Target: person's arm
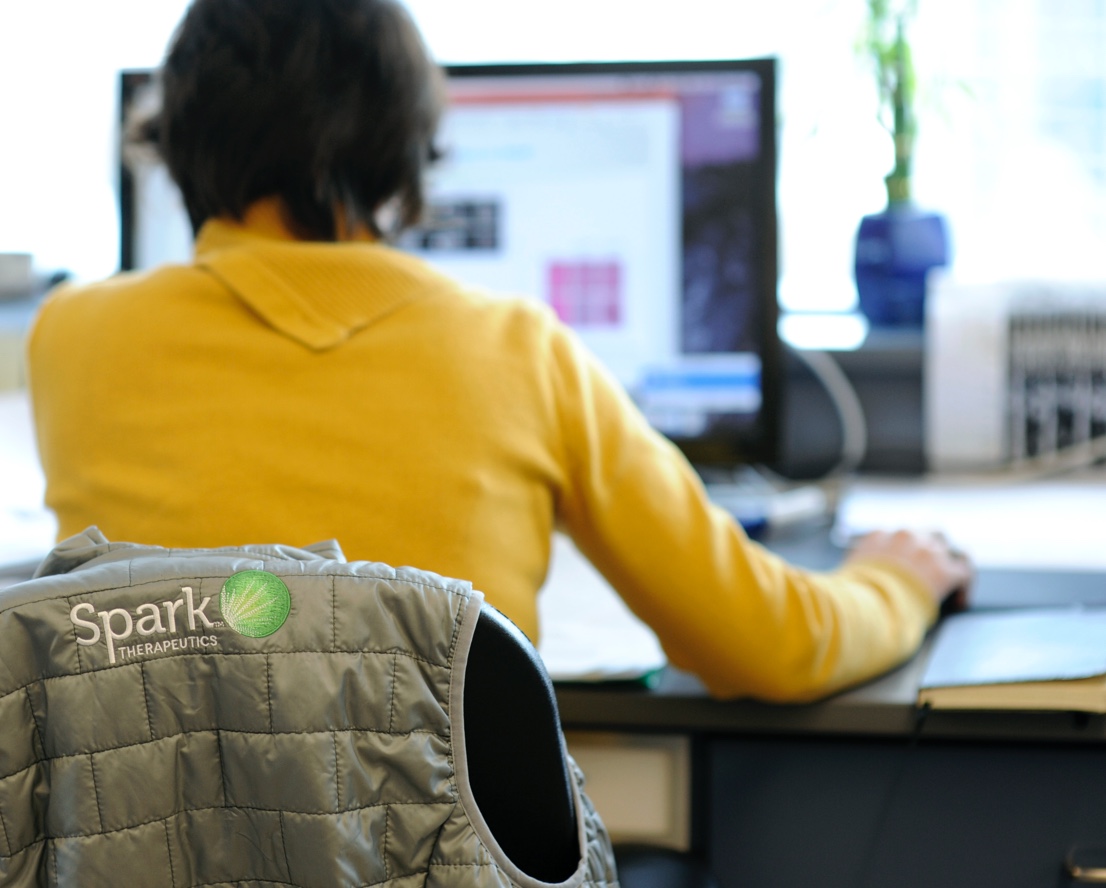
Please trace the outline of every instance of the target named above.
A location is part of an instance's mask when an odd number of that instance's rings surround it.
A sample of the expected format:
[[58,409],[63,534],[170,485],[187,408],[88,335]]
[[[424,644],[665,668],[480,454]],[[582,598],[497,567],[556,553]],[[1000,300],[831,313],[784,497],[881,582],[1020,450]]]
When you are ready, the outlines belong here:
[[[710,503],[701,481],[681,453],[648,425],[622,390],[567,333],[553,337],[557,405],[562,432],[566,476],[559,503],[561,524],[632,609],[656,633],[672,664],[697,674],[715,696],[751,696],[774,701],[807,701],[878,675],[911,656],[934,621],[943,595],[963,580],[956,570],[932,573],[920,569],[918,553],[868,544],[837,571],[817,574],[794,567],[748,539],[732,516]],[[944,563],[927,555],[920,560],[932,567]]]

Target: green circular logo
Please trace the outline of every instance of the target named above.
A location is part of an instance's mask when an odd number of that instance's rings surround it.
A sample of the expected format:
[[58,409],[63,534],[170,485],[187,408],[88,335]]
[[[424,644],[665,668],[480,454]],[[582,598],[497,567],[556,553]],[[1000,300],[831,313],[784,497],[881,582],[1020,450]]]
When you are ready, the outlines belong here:
[[266,637],[276,632],[285,622],[290,612],[291,600],[289,590],[283,581],[274,574],[261,570],[245,570],[233,575],[226,580],[220,593],[220,609],[225,621],[239,634],[254,638]]

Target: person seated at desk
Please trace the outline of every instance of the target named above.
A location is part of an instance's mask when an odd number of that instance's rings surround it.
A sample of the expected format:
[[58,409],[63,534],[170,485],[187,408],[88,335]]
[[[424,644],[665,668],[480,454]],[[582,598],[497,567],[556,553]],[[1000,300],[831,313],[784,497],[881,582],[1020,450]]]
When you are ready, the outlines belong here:
[[196,235],[194,261],[56,291],[43,306],[29,340],[29,379],[48,504],[57,514],[62,538],[96,524],[110,539],[185,548],[277,541],[298,546],[336,537],[350,558],[410,565],[469,580],[536,641],[537,595],[547,571],[554,530],[565,531],[659,639],[673,665],[697,674],[714,695],[807,701],[875,676],[912,656],[949,592],[965,583],[969,568],[937,537],[903,533],[870,537],[834,572],[814,573],[793,567],[749,540],[731,516],[710,503],[698,476],[680,452],[649,426],[622,389],[549,309],[530,300],[496,298],[467,288],[388,244],[394,235],[418,220],[444,98],[443,80],[412,20],[396,0],[196,0],[186,13],[162,65],[160,110],[146,127],[180,189]]

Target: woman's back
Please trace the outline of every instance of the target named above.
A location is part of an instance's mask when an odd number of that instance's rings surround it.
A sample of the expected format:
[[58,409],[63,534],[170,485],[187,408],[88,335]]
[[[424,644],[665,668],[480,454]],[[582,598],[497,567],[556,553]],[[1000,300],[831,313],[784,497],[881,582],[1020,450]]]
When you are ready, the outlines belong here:
[[38,320],[29,348],[35,413],[48,483],[47,503],[57,511],[62,536],[96,523],[113,539],[177,546],[214,546],[276,540],[297,545],[337,537],[350,557],[413,565],[472,580],[533,633],[534,594],[544,578],[558,493],[567,483],[552,351],[560,334],[541,308],[467,293],[412,258],[374,243],[314,244],[278,239],[279,220],[271,202],[251,210],[245,225],[210,223],[197,244],[197,267],[169,267],[55,295]]

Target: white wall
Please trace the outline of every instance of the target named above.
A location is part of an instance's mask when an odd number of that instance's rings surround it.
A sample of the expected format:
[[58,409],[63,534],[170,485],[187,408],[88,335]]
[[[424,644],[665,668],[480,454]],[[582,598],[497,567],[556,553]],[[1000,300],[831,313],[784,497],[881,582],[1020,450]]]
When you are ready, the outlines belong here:
[[156,65],[186,4],[179,0],[0,0],[0,251],[31,251],[41,269],[67,268],[88,279],[110,274],[117,267],[118,243],[115,192],[115,132],[117,75],[122,67]]
[[[854,50],[866,0],[681,0],[654,13],[638,0],[558,0],[552,4],[509,0],[407,0],[435,55],[443,61],[695,58],[776,55],[781,58],[780,123],[781,301],[789,308],[848,308],[855,300],[851,279],[852,240],[861,215],[883,207],[882,177],[891,166],[891,141],[875,122],[873,86]],[[942,209],[951,216],[956,267],[976,278],[1016,271],[1047,274],[1090,264],[1106,240],[1106,183],[1086,172],[1085,158],[1036,130],[1037,81],[1044,69],[1036,39],[1041,17],[1071,13],[1075,0],[1046,5],[1033,0],[922,0],[916,54],[925,93],[916,167],[916,196],[921,204]],[[120,68],[157,65],[186,0],[0,0],[0,251],[31,251],[42,269],[68,268],[81,278],[98,278],[115,270],[118,254],[114,164],[117,74]],[[1071,26],[1063,41],[1098,40],[1106,15]]]

